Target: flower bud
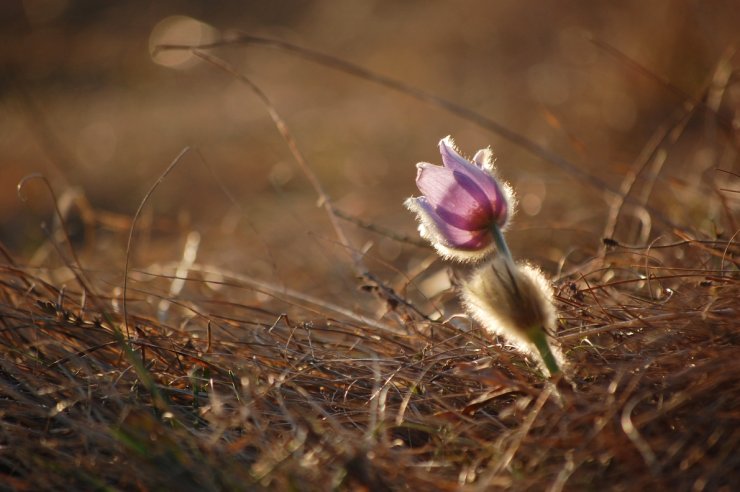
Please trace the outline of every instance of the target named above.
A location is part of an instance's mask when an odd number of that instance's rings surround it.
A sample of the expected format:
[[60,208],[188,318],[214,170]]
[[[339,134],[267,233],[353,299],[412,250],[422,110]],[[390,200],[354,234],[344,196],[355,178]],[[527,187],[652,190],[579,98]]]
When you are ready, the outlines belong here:
[[524,352],[530,354],[537,354],[539,363],[552,375],[560,371],[562,357],[559,351],[553,351],[548,340],[548,333],[553,333],[556,322],[556,311],[552,301],[553,295],[552,288],[540,270],[527,264],[516,264],[505,256],[497,255],[494,259],[480,266],[461,286],[461,295],[466,308],[488,333],[501,336]]
[[495,248],[494,228],[499,231],[505,228],[513,214],[515,202],[513,191],[508,184],[497,179],[490,149],[479,150],[472,161],[463,158],[455,148],[452,138],[448,136],[439,142],[443,166],[419,162],[416,183],[423,196],[408,198],[405,203],[406,207],[418,216],[420,234],[431,242],[441,255],[461,261],[479,260],[489,255]]

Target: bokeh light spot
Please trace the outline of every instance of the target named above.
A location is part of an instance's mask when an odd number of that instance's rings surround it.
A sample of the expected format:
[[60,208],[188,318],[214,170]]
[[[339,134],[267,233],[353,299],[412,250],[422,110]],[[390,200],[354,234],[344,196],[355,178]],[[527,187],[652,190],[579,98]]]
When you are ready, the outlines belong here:
[[521,206],[524,213],[530,216],[534,216],[538,214],[541,210],[542,206],[542,198],[535,194],[531,193],[527,193],[522,197],[521,202]]
[[167,44],[180,45],[194,45],[212,42],[215,38],[215,32],[213,28],[202,22],[187,16],[176,15],[167,17],[157,23],[151,32],[149,39],[149,47],[152,59],[155,63],[172,68],[186,69],[192,66],[199,60],[189,50],[155,50],[158,46]]
[[520,198],[519,205],[523,213],[529,216],[536,216],[541,212],[546,193],[546,186],[543,180],[535,176],[529,176],[520,179],[516,184],[516,188]]

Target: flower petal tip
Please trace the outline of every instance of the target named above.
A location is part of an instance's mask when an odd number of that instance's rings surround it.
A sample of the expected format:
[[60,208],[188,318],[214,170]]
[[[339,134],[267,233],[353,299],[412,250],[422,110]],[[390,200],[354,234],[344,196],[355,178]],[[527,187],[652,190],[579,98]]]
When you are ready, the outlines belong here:
[[455,146],[453,137],[451,135],[447,135],[447,136],[441,139],[439,143],[439,145],[443,145],[454,148]]

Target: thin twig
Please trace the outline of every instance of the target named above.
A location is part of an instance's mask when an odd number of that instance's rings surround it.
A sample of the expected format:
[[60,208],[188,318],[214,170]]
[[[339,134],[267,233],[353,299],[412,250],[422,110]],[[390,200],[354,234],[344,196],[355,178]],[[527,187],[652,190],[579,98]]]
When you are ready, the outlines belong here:
[[138,219],[144,207],[153,193],[180,161],[185,154],[190,151],[190,147],[184,147],[180,152],[160,175],[153,185],[149,189],[140,203],[132,219],[126,246],[124,272],[123,284],[122,301],[123,321],[127,339],[131,339],[128,321],[128,299],[127,295],[130,259],[133,248],[133,237]]

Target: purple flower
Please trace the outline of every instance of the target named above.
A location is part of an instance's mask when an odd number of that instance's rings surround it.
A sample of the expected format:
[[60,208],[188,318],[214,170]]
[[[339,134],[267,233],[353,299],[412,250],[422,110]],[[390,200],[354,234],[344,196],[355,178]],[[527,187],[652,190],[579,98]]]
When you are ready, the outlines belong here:
[[441,255],[462,261],[477,260],[486,256],[495,248],[496,236],[507,224],[515,203],[513,193],[509,185],[497,179],[490,149],[481,149],[475,155],[472,162],[462,157],[455,148],[452,138],[448,136],[440,141],[439,146],[444,166],[438,166],[422,162],[417,165],[418,172],[416,180],[417,186],[424,196],[408,198],[404,205],[418,216],[420,234],[431,242]]

